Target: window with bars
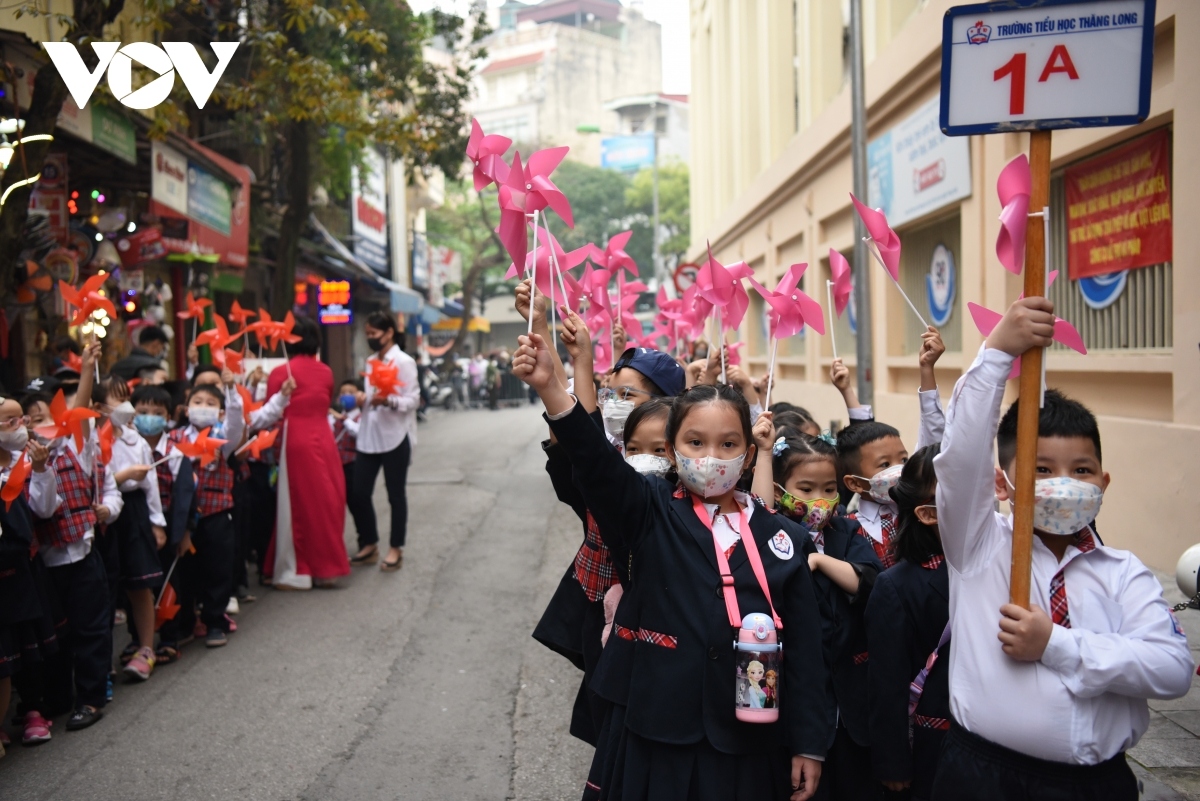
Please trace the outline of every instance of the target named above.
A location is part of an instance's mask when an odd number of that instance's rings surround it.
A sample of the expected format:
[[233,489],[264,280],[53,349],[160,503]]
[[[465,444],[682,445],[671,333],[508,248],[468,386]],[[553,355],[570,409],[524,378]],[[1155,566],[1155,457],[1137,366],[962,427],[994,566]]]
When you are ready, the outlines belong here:
[[[1050,199],[1051,217],[1051,264],[1047,269],[1059,269],[1059,277],[1047,292],[1055,306],[1055,314],[1076,326],[1089,350],[1168,349],[1172,348],[1173,304],[1172,264],[1167,262],[1097,278],[1107,287],[1098,287],[1090,302],[1081,289],[1080,282],[1067,280],[1067,228],[1064,178],[1060,175],[1052,178]],[[1053,349],[1066,350],[1065,346],[1055,342]]]

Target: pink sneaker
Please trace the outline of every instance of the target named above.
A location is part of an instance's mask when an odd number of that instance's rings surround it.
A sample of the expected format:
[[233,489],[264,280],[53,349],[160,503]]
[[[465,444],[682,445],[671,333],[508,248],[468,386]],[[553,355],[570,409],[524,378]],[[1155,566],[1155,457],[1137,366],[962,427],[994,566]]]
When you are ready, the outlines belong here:
[[135,654],[123,670],[125,674],[135,680],[146,681],[150,676],[156,663],[156,657],[154,651],[148,647],[142,647]]
[[51,723],[43,718],[38,711],[30,711],[25,715],[22,743],[27,746],[37,745],[51,740],[50,727]]

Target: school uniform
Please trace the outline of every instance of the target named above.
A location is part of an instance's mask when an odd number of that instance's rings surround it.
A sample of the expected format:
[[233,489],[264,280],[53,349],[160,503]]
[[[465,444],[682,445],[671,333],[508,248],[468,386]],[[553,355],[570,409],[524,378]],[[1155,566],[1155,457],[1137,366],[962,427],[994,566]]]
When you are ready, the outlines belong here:
[[867,681],[869,652],[863,615],[881,569],[879,561],[868,539],[853,521],[834,516],[824,529],[811,535],[816,551],[852,565],[859,578],[858,592],[850,596],[821,571],[813,573],[814,588],[821,613],[823,641],[829,681],[824,691],[836,700],[838,716],[837,728],[833,731],[817,797],[833,799],[870,799],[880,797],[880,785],[870,777],[870,741]]
[[[109,524],[106,536],[115,538],[120,558],[120,584],[127,589],[157,589],[161,584],[163,576],[152,526],[159,526],[165,530],[167,525],[163,512],[157,470],[151,470],[140,480],[129,479],[119,485],[123,507],[120,516]],[[132,427],[114,427],[112,457],[106,468],[114,477],[130,466],[154,464],[153,450]]]
[[[277,507],[276,487],[278,474],[279,454],[283,444],[280,437],[274,447],[263,453],[261,458],[253,458],[247,451],[240,455],[234,490],[235,551],[233,587],[237,590],[248,593],[249,581],[246,566],[252,552],[260,580],[271,572],[266,570],[266,559],[274,530]],[[250,412],[247,436],[278,427],[290,398],[280,393],[276,393],[259,408]],[[256,392],[266,393],[266,381],[256,386]]]
[[191,461],[175,448],[167,432],[161,435],[157,445],[151,446],[151,453],[154,463],[166,459],[155,466],[161,506],[167,523],[167,545],[159,551],[159,564],[165,575],[170,574],[169,581],[175,591],[180,610],[175,617],[164,622],[159,629],[160,644],[174,648],[184,638],[191,635],[195,620],[194,599],[190,585],[184,581],[184,571],[180,571],[176,562],[177,546],[187,532],[193,516],[196,493],[195,476]]
[[[699,517],[690,493],[657,478],[640,476],[611,446],[578,403],[563,415],[549,418],[551,429],[570,457],[578,487],[607,540],[623,539],[633,558],[634,574],[644,586],[630,685],[622,792],[622,799],[726,799],[791,797],[790,756],[800,754],[823,760],[834,722],[833,705],[825,695],[826,672],[821,647],[821,625],[810,573],[799,546],[809,539],[804,528],[751,503],[743,514],[763,565],[766,582],[781,618],[784,653],[779,722],[771,724],[742,723],[735,716],[736,674],[731,625],[714,544],[717,521],[706,522]],[[735,540],[728,556],[731,583],[740,615],[772,611],[751,567],[746,544]],[[701,502],[701,514],[712,514]]]
[[[335,418],[331,415],[330,420],[343,469],[343,473],[347,488],[351,488],[354,474],[354,466],[357,454],[357,439],[361,417],[361,410],[353,409],[341,418]],[[348,492],[347,497],[347,507],[355,524],[356,533],[359,529],[359,518],[360,506],[350,503],[350,496]],[[365,526],[367,521],[362,521]]]
[[995,511],[992,448],[1012,357],[998,350],[984,348],[956,386],[949,408],[941,453],[935,459],[939,529],[949,568],[951,639],[949,676],[952,722],[933,789],[933,799],[960,797],[963,786],[972,786],[976,798],[1137,798],[1137,786],[1123,753],[1137,743],[1149,725],[1147,698],[1176,698],[1188,692],[1194,667],[1183,631],[1163,599],[1160,582],[1133,554],[1098,544],[1088,528],[1077,534],[1060,562],[1038,537],[1033,538],[1031,602],[1046,610],[1056,623],[1040,661],[1021,663],[1004,655],[996,643],[998,608],[1008,602],[1012,539],[1012,518]]
[[[869,650],[869,695],[872,774],[877,781],[910,781],[912,798],[929,800],[943,740],[949,728],[948,639],[944,642],[949,614],[949,569],[940,555],[934,555],[921,564],[903,560],[878,576],[865,616]],[[929,666],[914,717],[909,714],[912,684],[925,667]]]

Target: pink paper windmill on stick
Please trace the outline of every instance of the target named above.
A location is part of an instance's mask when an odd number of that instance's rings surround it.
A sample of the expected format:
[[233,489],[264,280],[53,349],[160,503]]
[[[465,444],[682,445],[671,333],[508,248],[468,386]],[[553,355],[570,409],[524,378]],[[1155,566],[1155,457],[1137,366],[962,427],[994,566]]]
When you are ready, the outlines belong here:
[[522,165],[519,152],[515,154],[512,166],[507,175],[499,184],[499,199],[501,218],[498,234],[515,264],[524,264],[528,246],[526,231],[527,217],[533,215],[536,228],[536,215],[549,206],[573,229],[573,217],[569,201],[548,177],[559,165],[569,149],[565,146],[536,152],[530,156],[527,164]]
[[[1072,324],[1055,316],[1053,340],[1082,354],[1087,355],[1087,349],[1079,332]],[[967,305],[976,326],[983,337],[988,337],[1002,319],[1002,314],[969,301]],[[1021,361],[1019,356],[1014,362],[1008,378],[1012,379],[1020,375]],[[1047,285],[1051,285],[1059,273],[1055,270],[1049,273]]]
[[875,246],[874,254],[891,278],[904,299],[925,329],[930,326],[904,291],[899,282],[899,273],[901,250],[901,243],[899,237],[889,225],[885,214],[880,209],[872,209],[863,204],[851,192],[850,197],[857,212],[868,232],[870,240]]
[[721,354],[722,364],[721,381],[726,382],[725,354],[721,345],[724,341],[724,332],[738,328],[749,305],[749,299],[741,280],[752,275],[753,271],[742,261],[726,267],[716,260],[708,245],[708,259],[698,272],[695,285],[699,294],[716,311],[718,331],[718,349]]
[[996,245],[997,258],[1009,272],[1020,274],[1024,265],[1026,233],[1032,182],[1032,178],[1028,159],[1025,154],[1021,154],[1006,165],[998,178],[997,191],[1003,208],[1000,215],[1001,226]]
[[471,119],[471,132],[466,149],[466,155],[474,166],[473,178],[475,191],[479,192],[491,184],[502,181],[508,176],[509,169],[502,157],[513,142],[510,138],[499,135],[485,135],[477,120]]
[[848,262],[840,252],[832,248],[829,252],[829,261],[832,280],[827,281],[827,296],[829,308],[830,323],[829,330],[834,360],[838,358],[837,354],[835,330],[833,319],[835,312],[839,319],[848,304],[852,288],[852,271]]
[[578,283],[567,271],[586,261],[591,246],[587,245],[570,252],[565,252],[558,240],[539,226],[536,235],[540,243],[536,253],[536,269],[534,265],[534,253],[527,253],[523,272],[519,271],[515,263],[511,264],[503,279],[508,280],[530,274],[536,276],[536,286],[542,294],[553,300],[564,300],[569,308],[578,310],[582,289]]
[[771,309],[768,315],[769,325],[773,342],[768,374],[767,403],[768,409],[776,354],[779,339],[794,336],[807,324],[820,334],[824,334],[824,317],[820,304],[798,288],[807,266],[806,262],[790,265],[774,291],[768,290],[751,277],[749,281]]

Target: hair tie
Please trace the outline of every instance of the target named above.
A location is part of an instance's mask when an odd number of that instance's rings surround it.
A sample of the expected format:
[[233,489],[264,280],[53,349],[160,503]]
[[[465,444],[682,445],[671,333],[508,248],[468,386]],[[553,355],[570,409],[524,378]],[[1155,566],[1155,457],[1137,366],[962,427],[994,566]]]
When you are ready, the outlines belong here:
[[775,442],[772,449],[773,456],[779,456],[790,447],[785,438],[786,437],[780,436]]
[[818,436],[818,439],[834,447],[838,446],[836,437],[832,435],[831,431],[827,429]]

